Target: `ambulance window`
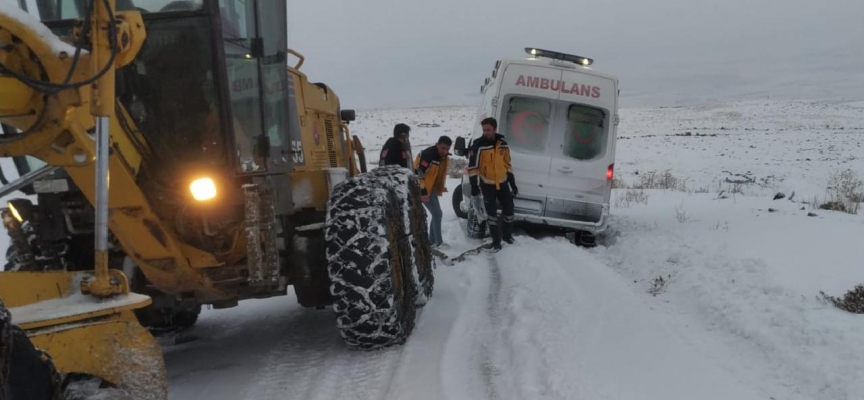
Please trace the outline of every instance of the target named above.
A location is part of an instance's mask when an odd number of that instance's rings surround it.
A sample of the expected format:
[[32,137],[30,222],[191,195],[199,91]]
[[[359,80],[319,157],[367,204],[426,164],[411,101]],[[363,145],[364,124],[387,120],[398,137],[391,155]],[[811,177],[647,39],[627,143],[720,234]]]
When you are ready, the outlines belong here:
[[543,99],[523,97],[511,97],[507,103],[503,132],[511,148],[524,151],[541,153],[545,152],[552,106],[550,101]]
[[603,110],[582,105],[573,104],[569,106],[567,117],[567,134],[565,137],[563,151],[566,156],[581,160],[589,160],[597,158],[603,155],[607,139],[606,118],[606,114]]

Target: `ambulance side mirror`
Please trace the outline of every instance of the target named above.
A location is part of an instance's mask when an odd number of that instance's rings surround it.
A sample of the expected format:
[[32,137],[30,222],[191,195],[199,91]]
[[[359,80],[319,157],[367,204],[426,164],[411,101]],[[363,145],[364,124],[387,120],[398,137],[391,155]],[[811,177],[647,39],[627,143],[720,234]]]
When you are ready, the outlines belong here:
[[457,137],[455,143],[454,153],[459,156],[464,157],[466,154],[466,150],[467,150],[466,146],[465,139],[464,137]]

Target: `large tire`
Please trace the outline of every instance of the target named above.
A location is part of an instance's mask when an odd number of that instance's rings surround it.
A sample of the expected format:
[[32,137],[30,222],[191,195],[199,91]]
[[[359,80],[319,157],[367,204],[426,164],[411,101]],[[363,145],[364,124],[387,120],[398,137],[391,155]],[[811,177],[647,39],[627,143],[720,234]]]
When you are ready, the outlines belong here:
[[307,308],[319,308],[331,304],[330,287],[330,282],[327,275],[326,264],[326,258],[324,253],[325,240],[321,231],[305,235],[295,235],[292,239],[291,258],[291,262],[304,264],[294,266],[294,271],[303,271],[305,275],[298,277],[299,281],[292,284],[299,304]]
[[325,225],[326,253],[337,325],[345,342],[352,348],[375,349],[403,343],[413,330],[416,315],[417,271],[413,264],[413,254],[406,228],[410,228],[410,217],[405,210],[404,196],[410,193],[409,186],[417,182],[409,170],[396,167],[380,167],[369,173],[352,178],[335,187],[328,203],[328,213]]
[[153,288],[141,270],[128,258],[124,260],[124,270],[130,281],[130,289],[134,292],[148,295],[155,301],[146,307],[133,310],[140,324],[154,333],[161,332],[169,332],[191,328],[197,322],[202,308],[200,304],[183,304],[170,295]]
[[[171,308],[157,308],[151,305],[144,308],[134,310],[140,324],[151,331],[151,333],[156,334],[187,329],[195,325],[199,317],[201,310],[201,306],[197,305],[193,307],[182,307],[178,306]],[[160,292],[151,291],[146,294],[152,297],[159,296],[170,296]]]
[[407,210],[406,214],[405,225],[409,230],[406,234],[410,235],[411,253],[411,264],[415,267],[413,276],[416,286],[422,290],[417,297],[417,304],[421,306],[431,297],[434,287],[434,260],[430,246],[426,209],[421,200],[419,181],[415,174],[405,168],[379,168],[366,175],[365,179],[372,179],[395,190],[398,197],[402,204],[403,210]]
[[[419,185],[414,183],[414,179],[409,179],[407,183],[408,190],[403,197],[406,209],[410,211],[408,224],[411,232],[411,241],[413,260],[418,275],[417,280],[418,286],[421,290],[417,305],[424,305],[432,295],[434,287],[434,258],[431,253],[426,208],[422,204]],[[407,185],[398,185],[400,189]]]
[[108,383],[97,377],[78,374],[72,374],[66,376],[64,383],[64,400],[103,400],[107,399],[114,400],[133,400],[134,398],[128,391],[117,387]]
[[[7,319],[0,328],[4,343],[0,344],[0,362],[0,375],[0,393],[5,393],[11,399],[53,400],[61,390],[61,376],[56,369],[50,355],[34,347],[22,329],[10,323]],[[4,313],[5,309],[0,309],[0,313]]]
[[461,210],[461,203],[463,199],[463,185],[460,183],[454,190],[452,197],[452,204],[454,211],[457,217],[463,219],[467,219],[468,215],[467,213]]
[[304,232],[298,232],[295,227],[321,222],[326,217],[322,211],[320,215],[316,212],[290,217],[283,217],[283,229],[288,248],[284,258],[287,262],[285,266],[288,272],[289,282],[294,288],[298,303],[303,307],[312,308],[322,308],[332,304],[330,292],[330,282],[326,266],[327,264],[325,252],[326,243],[324,233],[322,229]]

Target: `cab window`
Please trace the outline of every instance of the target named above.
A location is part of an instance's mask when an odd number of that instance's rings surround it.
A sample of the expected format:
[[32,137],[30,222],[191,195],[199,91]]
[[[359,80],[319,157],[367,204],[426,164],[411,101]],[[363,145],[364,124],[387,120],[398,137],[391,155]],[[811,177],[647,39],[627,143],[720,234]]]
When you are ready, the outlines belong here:
[[608,135],[606,112],[600,109],[578,104],[572,104],[568,107],[567,118],[567,129],[564,141],[563,151],[566,156],[580,160],[590,160],[604,156]]
[[235,148],[235,156],[239,161],[239,172],[255,172],[267,168],[254,157],[254,144],[257,137],[263,134],[263,124],[262,95],[260,91],[258,60],[253,55],[253,41],[257,36],[258,25],[255,16],[255,5],[253,0],[219,0],[223,22],[224,53],[229,85],[229,94],[233,119],[233,125]]
[[263,56],[261,60],[264,74],[263,78],[265,91],[264,108],[265,133],[269,138],[271,147],[284,147],[287,139],[282,136],[287,134],[288,126],[288,78],[286,70],[287,27],[285,23],[286,5],[285,0],[258,0],[260,13],[260,29],[262,34]]
[[[193,11],[201,9],[203,5],[203,0],[117,0],[115,6],[117,11],[132,11],[137,10],[143,13],[171,12],[186,11]],[[89,13],[89,7],[91,3],[89,0],[37,0],[36,4],[42,21],[52,21],[82,18]]]
[[522,151],[540,153],[545,152],[550,129],[549,125],[552,111],[552,104],[549,100],[537,98],[515,96],[509,98],[505,103],[507,107],[504,111],[504,125],[502,130],[511,148]]

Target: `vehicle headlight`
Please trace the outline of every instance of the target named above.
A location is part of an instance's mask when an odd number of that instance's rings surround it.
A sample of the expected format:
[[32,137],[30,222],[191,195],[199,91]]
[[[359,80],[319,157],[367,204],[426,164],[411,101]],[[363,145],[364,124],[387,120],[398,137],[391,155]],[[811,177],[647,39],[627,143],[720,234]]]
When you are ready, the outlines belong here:
[[190,185],[190,188],[193,198],[198,201],[207,201],[216,197],[217,193],[216,186],[213,180],[209,177],[205,177],[194,180]]

